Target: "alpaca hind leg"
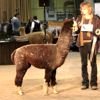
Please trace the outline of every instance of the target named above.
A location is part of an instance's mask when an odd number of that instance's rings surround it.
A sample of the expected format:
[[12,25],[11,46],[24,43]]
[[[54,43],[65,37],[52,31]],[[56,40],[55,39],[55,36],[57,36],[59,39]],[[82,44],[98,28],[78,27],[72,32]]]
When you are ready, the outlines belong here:
[[15,85],[17,86],[17,90],[19,95],[23,95],[23,92],[21,86],[22,86],[23,78],[27,70],[20,70],[22,71],[17,70],[15,81]]
[[58,69],[54,69],[52,72],[51,79],[50,83],[51,81],[51,85],[53,89],[53,93],[56,94],[58,93],[56,85],[57,84],[56,81],[56,70]]

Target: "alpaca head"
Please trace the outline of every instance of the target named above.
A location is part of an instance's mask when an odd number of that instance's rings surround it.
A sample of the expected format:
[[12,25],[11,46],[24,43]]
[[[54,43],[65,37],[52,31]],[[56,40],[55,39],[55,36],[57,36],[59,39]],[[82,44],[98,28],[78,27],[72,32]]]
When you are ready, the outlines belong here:
[[25,32],[25,28],[24,27],[21,27],[19,28],[20,36],[22,36],[26,34]]
[[61,31],[66,32],[72,31],[73,23],[73,19],[65,19],[63,24],[62,29]]

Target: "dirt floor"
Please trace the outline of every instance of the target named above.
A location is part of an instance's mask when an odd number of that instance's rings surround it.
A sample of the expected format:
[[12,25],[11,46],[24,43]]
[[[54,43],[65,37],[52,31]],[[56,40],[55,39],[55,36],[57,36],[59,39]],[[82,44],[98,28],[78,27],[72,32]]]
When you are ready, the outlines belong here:
[[[15,66],[13,65],[0,65],[0,100],[100,100],[100,55],[99,53],[97,57],[98,69],[98,90],[91,90],[91,88],[90,88],[86,90],[81,90],[81,68],[80,57],[79,52],[70,52],[64,64],[59,68],[58,67],[57,74],[57,84],[58,82],[57,88],[59,93],[57,94],[53,94],[52,92],[52,88],[49,88],[49,94],[48,96],[44,96],[43,93],[42,86],[44,75],[44,70],[38,69],[34,67],[31,67],[27,72],[24,78],[23,85],[23,89],[25,94],[23,96],[19,96],[16,91],[16,87],[14,86],[15,70]],[[88,65],[88,69],[89,73],[91,69],[90,66],[91,65]]]

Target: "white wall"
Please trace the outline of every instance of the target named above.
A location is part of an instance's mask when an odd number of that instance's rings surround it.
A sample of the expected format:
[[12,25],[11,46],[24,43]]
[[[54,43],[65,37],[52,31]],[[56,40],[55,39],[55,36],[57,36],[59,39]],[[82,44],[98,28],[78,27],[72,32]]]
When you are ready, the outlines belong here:
[[95,14],[99,15],[100,17],[100,3],[95,3]]

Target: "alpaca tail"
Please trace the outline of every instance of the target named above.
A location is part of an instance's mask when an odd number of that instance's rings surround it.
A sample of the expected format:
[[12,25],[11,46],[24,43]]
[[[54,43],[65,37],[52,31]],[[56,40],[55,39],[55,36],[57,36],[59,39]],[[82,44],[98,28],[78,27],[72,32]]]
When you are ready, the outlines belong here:
[[11,55],[11,60],[14,64],[14,58],[16,51],[17,50],[14,50]]

